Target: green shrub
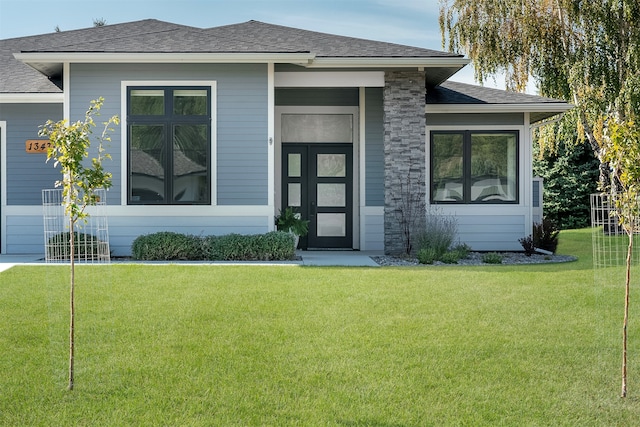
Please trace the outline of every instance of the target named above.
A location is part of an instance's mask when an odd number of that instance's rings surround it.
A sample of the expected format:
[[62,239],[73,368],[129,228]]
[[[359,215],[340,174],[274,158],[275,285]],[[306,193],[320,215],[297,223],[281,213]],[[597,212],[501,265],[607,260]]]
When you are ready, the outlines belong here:
[[555,253],[558,245],[559,231],[555,222],[545,217],[541,223],[535,223],[533,227],[533,242],[535,247]]
[[[74,254],[75,258],[86,259],[95,259],[102,254],[102,245],[106,245],[106,242],[102,242],[94,235],[78,232],[74,232]],[[69,232],[64,232],[52,236],[47,242],[47,258],[51,260],[66,260],[70,258],[70,238],[71,236]]]
[[285,232],[270,232],[265,234],[249,235],[232,234],[220,236],[210,236],[202,237],[171,232],[160,232],[137,237],[132,244],[132,255],[134,259],[159,261],[176,260],[190,260],[194,261],[203,260],[254,261],[286,260],[294,258],[293,236]]
[[442,254],[438,254],[436,250],[432,248],[426,248],[424,249],[420,249],[417,254],[418,261],[422,264],[432,264],[440,258]]
[[204,239],[204,258],[208,260],[247,261],[257,261],[288,260],[293,258],[295,253],[293,245],[293,237],[290,233],[278,231],[263,234],[251,235],[231,234],[220,236],[209,236]]
[[202,237],[172,232],[158,232],[140,236],[132,242],[132,255],[134,259],[143,260],[165,261],[170,260],[203,260],[203,241]]
[[471,251],[471,248],[466,244],[458,244],[451,250],[457,254],[459,259],[464,259],[468,257]]
[[445,253],[441,256],[440,261],[446,264],[457,264],[461,258],[459,252],[454,250]]
[[482,255],[482,261],[483,263],[492,264],[502,264],[503,260],[503,256],[495,252],[490,252],[492,253],[486,253]]

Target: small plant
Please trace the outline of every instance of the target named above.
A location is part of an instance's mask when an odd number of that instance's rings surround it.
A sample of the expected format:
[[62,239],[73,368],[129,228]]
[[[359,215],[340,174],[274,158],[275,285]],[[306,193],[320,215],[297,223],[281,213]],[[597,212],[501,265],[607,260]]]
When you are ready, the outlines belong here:
[[98,260],[102,251],[101,250],[106,243],[99,240],[96,236],[79,232],[75,232],[72,240],[69,232],[63,232],[55,235],[49,238],[46,245],[47,257],[48,259],[61,261],[70,259],[71,253],[71,248],[70,243],[73,239],[74,251],[74,257],[78,260]]
[[417,257],[419,262],[422,264],[432,264],[440,259],[441,255],[435,249],[431,248],[426,248],[418,251]]
[[452,251],[457,253],[459,257],[459,259],[464,259],[468,257],[471,251],[471,247],[466,244],[462,243],[457,245],[452,249]]
[[533,227],[533,237],[534,247],[555,253],[558,245],[559,231],[554,221],[550,219],[544,218],[541,223],[535,223]]
[[441,261],[446,264],[457,264],[461,258],[459,252],[454,250],[453,251],[449,251],[443,254],[441,257],[440,261]]
[[302,219],[300,213],[295,211],[293,207],[288,207],[283,211],[281,210],[279,214],[275,218],[275,223],[277,230],[282,231],[289,232],[301,237],[305,236],[308,232],[308,227],[309,221]]
[[489,252],[491,253],[486,253],[482,255],[482,262],[488,264],[502,264],[503,260],[503,256],[495,252]]
[[522,238],[518,239],[519,242],[522,246],[524,250],[526,256],[530,256],[535,253],[535,247],[533,238],[530,234],[529,236]]

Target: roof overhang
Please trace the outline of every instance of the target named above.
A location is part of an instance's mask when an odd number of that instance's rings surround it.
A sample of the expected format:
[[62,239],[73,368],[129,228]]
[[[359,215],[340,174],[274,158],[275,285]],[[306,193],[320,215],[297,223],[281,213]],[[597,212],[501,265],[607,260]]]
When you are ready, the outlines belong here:
[[367,69],[371,70],[390,69],[405,69],[430,70],[427,74],[427,84],[436,85],[444,81],[468,64],[471,60],[461,57],[369,57],[319,58],[311,52],[237,53],[181,53],[161,52],[149,53],[131,52],[121,53],[99,52],[23,52],[14,54],[15,58],[48,76],[58,76],[62,74],[63,63],[278,63],[293,64],[312,69]]
[[461,114],[504,113],[530,113],[530,124],[535,123],[565,112],[573,108],[573,104],[563,103],[523,103],[519,104],[516,103],[512,104],[427,104],[425,108],[425,113],[430,114],[443,114],[452,113]]
[[448,57],[443,57],[360,57],[338,58],[316,58],[307,65],[308,68],[454,68],[459,69],[468,64],[471,60],[461,57]]
[[297,53],[145,53],[131,52],[125,53],[91,52],[24,52],[20,53],[14,53],[14,57],[46,75],[60,75],[63,63],[272,63],[291,63],[305,66],[314,59],[314,55],[307,52]]

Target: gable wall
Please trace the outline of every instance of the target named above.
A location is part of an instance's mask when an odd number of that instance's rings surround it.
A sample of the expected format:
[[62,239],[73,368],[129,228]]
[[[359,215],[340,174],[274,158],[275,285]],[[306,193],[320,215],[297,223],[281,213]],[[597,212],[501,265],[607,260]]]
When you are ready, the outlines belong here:
[[[216,140],[217,175],[212,178],[216,189],[218,205],[266,205],[268,193],[267,134],[268,91],[267,82],[267,66],[263,64],[104,64],[72,64],[70,75],[71,119],[83,118],[90,101],[101,96],[106,100],[100,116],[107,117],[116,114],[122,117],[121,104],[121,81],[172,81],[205,80],[217,82],[216,100],[217,121]],[[112,142],[108,150],[114,159],[106,165],[114,174],[113,187],[109,194],[108,204],[120,204],[121,186],[127,184],[122,180],[126,171],[121,170],[121,148],[120,128],[112,136]]]

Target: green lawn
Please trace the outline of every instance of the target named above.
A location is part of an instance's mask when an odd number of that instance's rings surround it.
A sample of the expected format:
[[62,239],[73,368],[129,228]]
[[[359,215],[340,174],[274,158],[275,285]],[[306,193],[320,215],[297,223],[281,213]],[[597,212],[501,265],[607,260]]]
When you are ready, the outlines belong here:
[[86,266],[78,267],[76,389],[66,392],[68,266],[16,267],[0,274],[0,425],[85,426],[210,426],[293,425],[396,426],[491,425],[616,426],[639,425],[640,413],[640,291],[636,281],[632,297],[629,355],[629,398],[619,399],[623,284],[595,284],[589,230],[562,232],[559,252],[580,256],[577,262],[554,265],[465,267],[341,268],[280,266],[134,265]]

